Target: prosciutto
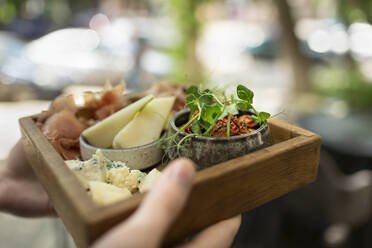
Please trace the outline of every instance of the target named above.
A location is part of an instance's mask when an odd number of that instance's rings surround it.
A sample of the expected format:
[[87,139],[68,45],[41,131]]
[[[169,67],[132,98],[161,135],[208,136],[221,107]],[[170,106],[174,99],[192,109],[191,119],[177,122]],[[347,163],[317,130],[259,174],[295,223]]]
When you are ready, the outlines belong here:
[[94,120],[101,120],[107,117],[121,109],[127,104],[125,101],[123,93],[124,91],[124,84],[120,84],[116,87],[112,88],[110,84],[106,84],[103,91],[100,93],[96,93],[90,92],[85,94],[84,97],[85,103],[85,107],[91,110]]
[[59,154],[66,160],[77,159],[81,159],[79,141],[80,134],[88,127],[109,116],[144,96],[151,93],[157,96],[176,96],[176,100],[172,111],[175,112],[184,108],[186,101],[186,87],[171,83],[162,82],[154,85],[150,90],[138,94],[124,95],[125,84],[120,84],[113,88],[109,83],[105,85],[102,92],[88,92],[84,93],[84,107],[76,107],[73,95],[65,96],[59,96],[54,100],[47,111],[45,111],[38,116],[37,124],[43,133]]
[[107,84],[102,92],[98,93],[88,92],[84,94],[85,107],[79,109],[76,105],[72,95],[58,97],[53,101],[48,110],[40,114],[38,118],[37,123],[43,133],[59,154],[66,160],[77,159],[81,159],[79,141],[80,134],[88,127],[103,119],[121,109],[125,105],[123,97],[124,85],[119,85],[113,88],[110,84]]
[[157,97],[168,96],[174,96],[176,97],[175,102],[173,106],[172,111],[174,113],[184,109],[186,102],[186,91],[188,87],[189,86],[182,85],[175,83],[164,82],[160,82],[156,84],[148,91],[148,94],[152,94]]
[[66,160],[71,159],[80,159],[79,137],[81,133],[85,128],[85,127],[76,117],[74,113],[68,110],[63,110],[52,115],[48,118],[44,124],[41,129],[43,133],[60,155]]
[[181,110],[183,110],[186,104],[186,91],[189,86],[190,85],[180,85],[180,84],[163,81],[164,82],[159,82],[155,84],[149,89],[146,91],[140,93],[136,93],[128,95],[125,97],[125,101],[126,105],[127,105],[147,95],[151,94],[155,96],[156,97],[160,97],[173,96],[176,98],[174,104],[172,108],[172,112],[173,114]]

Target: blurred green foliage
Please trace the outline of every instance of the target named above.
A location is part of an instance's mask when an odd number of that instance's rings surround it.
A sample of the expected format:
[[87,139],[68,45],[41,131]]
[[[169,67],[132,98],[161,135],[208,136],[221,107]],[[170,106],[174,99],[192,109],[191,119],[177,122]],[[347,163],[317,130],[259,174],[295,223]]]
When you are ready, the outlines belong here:
[[[330,65],[324,66],[324,65],[315,67],[311,76],[311,81],[314,91],[325,97],[332,97],[346,101],[349,105],[351,107],[355,109],[370,109],[372,106],[372,80],[366,78],[359,69],[359,62],[354,60],[355,59],[349,54],[338,61],[331,61]],[[372,23],[372,1],[368,0],[356,0],[352,1],[348,0],[331,0],[336,4],[338,17],[348,26],[356,22]],[[323,2],[321,0],[312,0],[315,4]]]
[[17,15],[17,13],[21,6],[23,1],[19,0],[15,0],[9,1],[10,0],[6,1],[1,1],[0,6],[0,23],[6,24],[11,22]]
[[350,24],[354,22],[367,22],[372,23],[372,1],[368,0],[352,0],[354,1],[346,0],[338,0],[337,3],[337,9],[339,17],[345,22],[345,23]]
[[170,14],[174,20],[175,24],[180,36],[178,42],[173,49],[170,50],[170,54],[173,58],[175,65],[173,72],[172,79],[178,82],[182,83],[199,82],[203,81],[203,73],[201,65],[196,57],[195,50],[196,42],[201,28],[201,24],[197,17],[197,10],[202,4],[209,0],[189,0],[185,1],[179,0],[166,0],[170,10]]
[[[0,25],[7,24],[11,22],[16,18],[26,19],[30,19],[37,18],[42,16],[50,21],[51,26],[57,26],[66,25],[71,17],[72,13],[76,13],[80,11],[97,7],[98,1],[100,0],[78,0],[80,1],[72,0],[6,0],[2,0],[0,3]],[[37,15],[33,14],[37,13]]]
[[323,96],[330,97],[334,97],[346,101],[351,107],[359,109],[364,109],[372,107],[372,82],[366,79],[356,66],[354,65],[347,67],[339,65],[333,65],[329,67],[321,67],[314,69],[311,79],[315,92],[316,92]]

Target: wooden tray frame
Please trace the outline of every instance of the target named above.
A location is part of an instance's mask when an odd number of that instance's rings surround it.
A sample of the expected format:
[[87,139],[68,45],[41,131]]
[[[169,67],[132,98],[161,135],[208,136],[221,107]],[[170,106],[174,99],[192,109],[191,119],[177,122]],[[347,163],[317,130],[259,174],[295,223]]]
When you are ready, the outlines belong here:
[[[268,147],[246,155],[214,166],[198,172],[193,183],[193,188],[185,208],[170,230],[165,239],[165,244],[172,244],[214,223],[252,209],[283,195],[315,180],[317,176],[321,139],[318,135],[275,118],[269,119],[269,125],[275,144]],[[36,125],[34,116],[19,119],[25,153],[35,173],[47,192],[55,208],[78,247],[84,248],[90,245],[106,231],[129,216],[139,205],[145,194],[137,194],[129,199],[104,207],[97,206],[65,164],[63,160],[50,144]]]

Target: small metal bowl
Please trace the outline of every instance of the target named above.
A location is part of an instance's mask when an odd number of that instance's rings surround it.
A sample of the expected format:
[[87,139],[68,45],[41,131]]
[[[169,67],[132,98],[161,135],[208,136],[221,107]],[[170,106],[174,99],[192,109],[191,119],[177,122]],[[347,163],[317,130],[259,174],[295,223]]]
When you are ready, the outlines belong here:
[[[168,157],[172,160],[178,157],[187,157],[191,159],[195,162],[198,169],[200,170],[225,161],[242,156],[246,154],[268,146],[273,144],[272,137],[266,120],[257,130],[247,134],[237,136],[225,137],[216,137],[194,136],[190,137],[190,141],[185,148],[181,148],[178,152],[174,145],[169,147],[167,150]],[[179,131],[178,127],[187,122],[190,110],[183,110],[175,114],[170,123],[169,136],[170,136]],[[176,143],[178,142],[188,134],[184,132],[180,132],[175,139]],[[240,111],[240,114],[248,114],[244,111]]]
[[[132,169],[137,169],[139,170],[148,168],[153,166],[160,162],[162,158],[163,152],[158,146],[158,140],[148,144],[142,146],[130,148],[113,149],[99,148],[91,145],[86,141],[82,135],[80,137],[80,149],[83,160],[87,160],[91,158],[93,154],[95,154],[98,149],[100,149],[105,157],[113,161],[120,161],[125,162],[128,167]],[[162,138],[166,137],[166,133],[164,131],[161,137]]]

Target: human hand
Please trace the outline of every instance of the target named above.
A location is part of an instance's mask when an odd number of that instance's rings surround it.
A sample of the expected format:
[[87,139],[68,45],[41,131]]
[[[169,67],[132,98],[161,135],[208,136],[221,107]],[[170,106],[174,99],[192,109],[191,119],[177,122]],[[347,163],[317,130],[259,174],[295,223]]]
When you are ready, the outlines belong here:
[[0,211],[5,211],[19,216],[28,217],[35,217],[39,216],[55,215],[54,209],[49,200],[48,196],[36,177],[26,159],[22,143],[19,141],[13,148],[10,153],[7,160],[0,170]]
[[[151,248],[161,246],[162,241],[172,223],[180,213],[184,206],[192,186],[192,182],[195,172],[191,160],[179,159],[170,164],[148,194],[139,208],[128,220],[124,221],[109,231],[92,246],[95,248],[101,248],[108,247],[112,248],[137,247]],[[231,219],[223,221],[212,226],[203,231],[188,243],[180,246],[185,248],[202,247],[210,247],[217,248],[230,247],[233,240],[239,228],[241,221],[241,215]]]

